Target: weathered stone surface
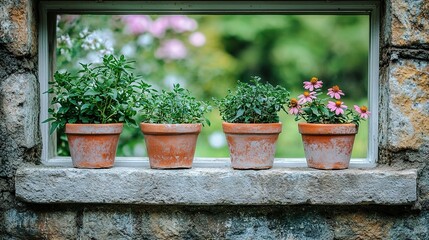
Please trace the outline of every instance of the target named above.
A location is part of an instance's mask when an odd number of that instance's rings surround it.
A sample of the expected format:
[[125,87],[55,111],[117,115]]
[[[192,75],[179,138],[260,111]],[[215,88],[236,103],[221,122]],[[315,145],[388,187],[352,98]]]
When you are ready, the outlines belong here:
[[135,229],[134,226],[134,218],[130,210],[118,212],[119,211],[95,211],[87,209],[83,212],[82,220],[82,224],[81,228],[79,232],[79,239],[133,239]]
[[38,236],[39,230],[37,226],[38,218],[37,214],[33,212],[24,211],[20,211],[16,209],[11,209],[7,211],[4,211],[2,215],[5,223],[4,230],[5,232],[10,234],[11,239],[26,239]]
[[[418,215],[410,215],[401,219],[395,219],[393,226],[389,227],[389,234],[386,239],[429,239],[429,212],[422,212]],[[382,220],[382,218],[378,221]]]
[[14,189],[14,184],[11,184],[9,179],[5,178],[0,178],[0,192],[9,191],[13,191]]
[[22,74],[13,74],[6,79],[0,82],[0,173],[0,177],[12,177],[17,168],[25,161],[34,162],[39,158],[40,154],[39,115],[39,110],[38,83],[36,77],[30,73],[24,73]]
[[16,56],[33,55],[36,53],[37,45],[35,22],[35,18],[33,8],[33,1],[29,0],[5,0],[0,2],[0,44],[4,44],[7,49]]
[[96,170],[87,170],[57,167],[41,167],[26,167],[19,169],[16,175],[16,195],[25,201],[39,203],[97,203],[150,204],[213,205],[217,204],[230,205],[314,204],[410,204],[416,200],[416,180],[417,174],[415,170],[398,171],[386,169],[374,169],[364,170],[352,169],[340,171],[321,171],[305,169],[285,169],[279,168],[266,171],[237,171],[227,168],[197,168],[189,170],[182,170],[160,171],[148,169],[122,168],[118,167],[110,169]]
[[390,150],[396,151],[405,149],[414,150],[418,150],[429,143],[429,124],[426,123],[429,116],[429,62],[424,61],[402,60],[393,62],[390,67],[389,86],[390,96],[388,126],[389,135],[387,140],[387,144]]
[[6,134],[12,137],[17,144],[22,147],[29,148],[33,147],[40,142],[38,127],[39,129],[38,109],[39,105],[38,96],[38,83],[36,77],[32,74],[26,73],[28,74],[14,74],[2,82],[0,82],[0,108],[3,112],[3,116],[0,116],[1,121],[0,125],[4,130],[3,134]]
[[42,236],[44,240],[45,239],[52,239],[63,240],[76,239],[78,232],[78,228],[76,219],[77,213],[74,211],[63,210],[65,211],[55,211],[51,212],[49,211],[38,214],[37,226],[35,226],[35,229],[38,229],[38,234]]
[[391,37],[391,44],[395,46],[418,46],[426,48],[429,46],[429,1],[425,0],[391,0],[390,3],[391,23],[390,27]]
[[385,218],[381,221],[380,217],[374,214],[363,212],[352,212],[339,214],[335,217],[334,227],[335,231],[335,239],[373,239],[387,239],[388,235],[393,223],[392,223],[391,219]]

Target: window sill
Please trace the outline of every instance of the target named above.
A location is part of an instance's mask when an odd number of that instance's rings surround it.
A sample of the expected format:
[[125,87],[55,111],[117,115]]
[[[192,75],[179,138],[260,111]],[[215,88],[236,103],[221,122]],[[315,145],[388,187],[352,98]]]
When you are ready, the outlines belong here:
[[101,203],[124,204],[173,205],[287,205],[304,204],[327,205],[360,205],[365,204],[398,205],[413,204],[417,199],[417,170],[413,169],[405,170],[397,170],[389,168],[380,168],[366,169],[352,168],[345,170],[325,171],[306,168],[289,168],[278,164],[269,170],[254,171],[250,170],[242,171],[229,168],[227,163],[217,159],[218,164],[205,165],[196,163],[193,169],[179,170],[156,170],[139,167],[116,167],[109,169],[78,169],[61,166],[28,166],[18,169],[16,176],[16,195],[25,202],[49,204],[54,203]]

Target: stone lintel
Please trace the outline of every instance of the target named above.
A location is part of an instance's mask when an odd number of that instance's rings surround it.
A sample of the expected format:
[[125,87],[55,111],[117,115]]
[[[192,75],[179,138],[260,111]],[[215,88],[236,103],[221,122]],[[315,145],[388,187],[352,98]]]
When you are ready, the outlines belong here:
[[78,169],[66,167],[38,166],[28,166],[18,169],[16,176],[16,195],[25,202],[38,203],[96,203],[162,205],[290,205],[303,204],[326,205],[358,205],[369,204],[396,205],[413,204],[417,199],[417,170],[413,169],[405,170],[397,170],[386,168],[362,169],[353,169],[330,171],[324,171],[305,168],[286,168],[276,167],[270,170],[255,171],[251,170],[240,171],[227,168],[196,168],[185,170],[155,170],[144,168],[116,167],[109,169]]

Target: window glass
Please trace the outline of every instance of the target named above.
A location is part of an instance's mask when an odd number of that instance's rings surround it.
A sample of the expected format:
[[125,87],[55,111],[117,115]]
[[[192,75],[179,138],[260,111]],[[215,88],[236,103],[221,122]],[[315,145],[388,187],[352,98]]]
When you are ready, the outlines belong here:
[[[171,88],[174,83],[179,83],[190,90],[197,98],[209,101],[214,97],[219,98],[235,87],[237,80],[248,81],[251,76],[258,76],[275,85],[279,84],[291,91],[291,96],[298,96],[302,88],[302,82],[315,76],[324,81],[326,87],[338,84],[346,94],[344,101],[351,108],[353,104],[368,105],[369,15],[123,15],[57,15],[55,70],[75,72],[79,70],[79,63],[98,63],[102,55],[107,53],[122,54],[135,61],[135,72],[156,88],[161,89]],[[229,157],[220,117],[216,110],[207,116],[213,124],[209,127],[204,127],[198,141],[196,157]],[[276,158],[303,158],[304,154],[296,123],[292,117],[282,113],[283,131],[277,144]],[[118,149],[118,156],[146,156],[143,136],[138,128],[125,127]],[[355,143],[352,158],[363,158],[367,157],[368,131],[368,122],[362,122]],[[57,141],[57,153],[60,157],[69,155],[65,136],[60,132]]]

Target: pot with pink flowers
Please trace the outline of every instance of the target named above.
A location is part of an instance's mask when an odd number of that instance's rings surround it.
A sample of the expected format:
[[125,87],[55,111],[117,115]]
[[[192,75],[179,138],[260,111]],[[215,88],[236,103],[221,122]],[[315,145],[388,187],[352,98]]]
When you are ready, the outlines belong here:
[[355,136],[357,134],[360,121],[368,118],[370,114],[366,106],[359,106],[355,105],[353,110],[349,109],[340,98],[345,95],[338,85],[336,85],[328,89],[327,93],[322,92],[323,82],[316,77],[312,77],[309,81],[303,82],[305,91],[296,98],[291,99],[289,105],[289,113],[295,115],[295,121],[305,120],[298,123],[298,129],[301,134],[307,163],[308,167],[319,169],[345,169],[349,167]]

